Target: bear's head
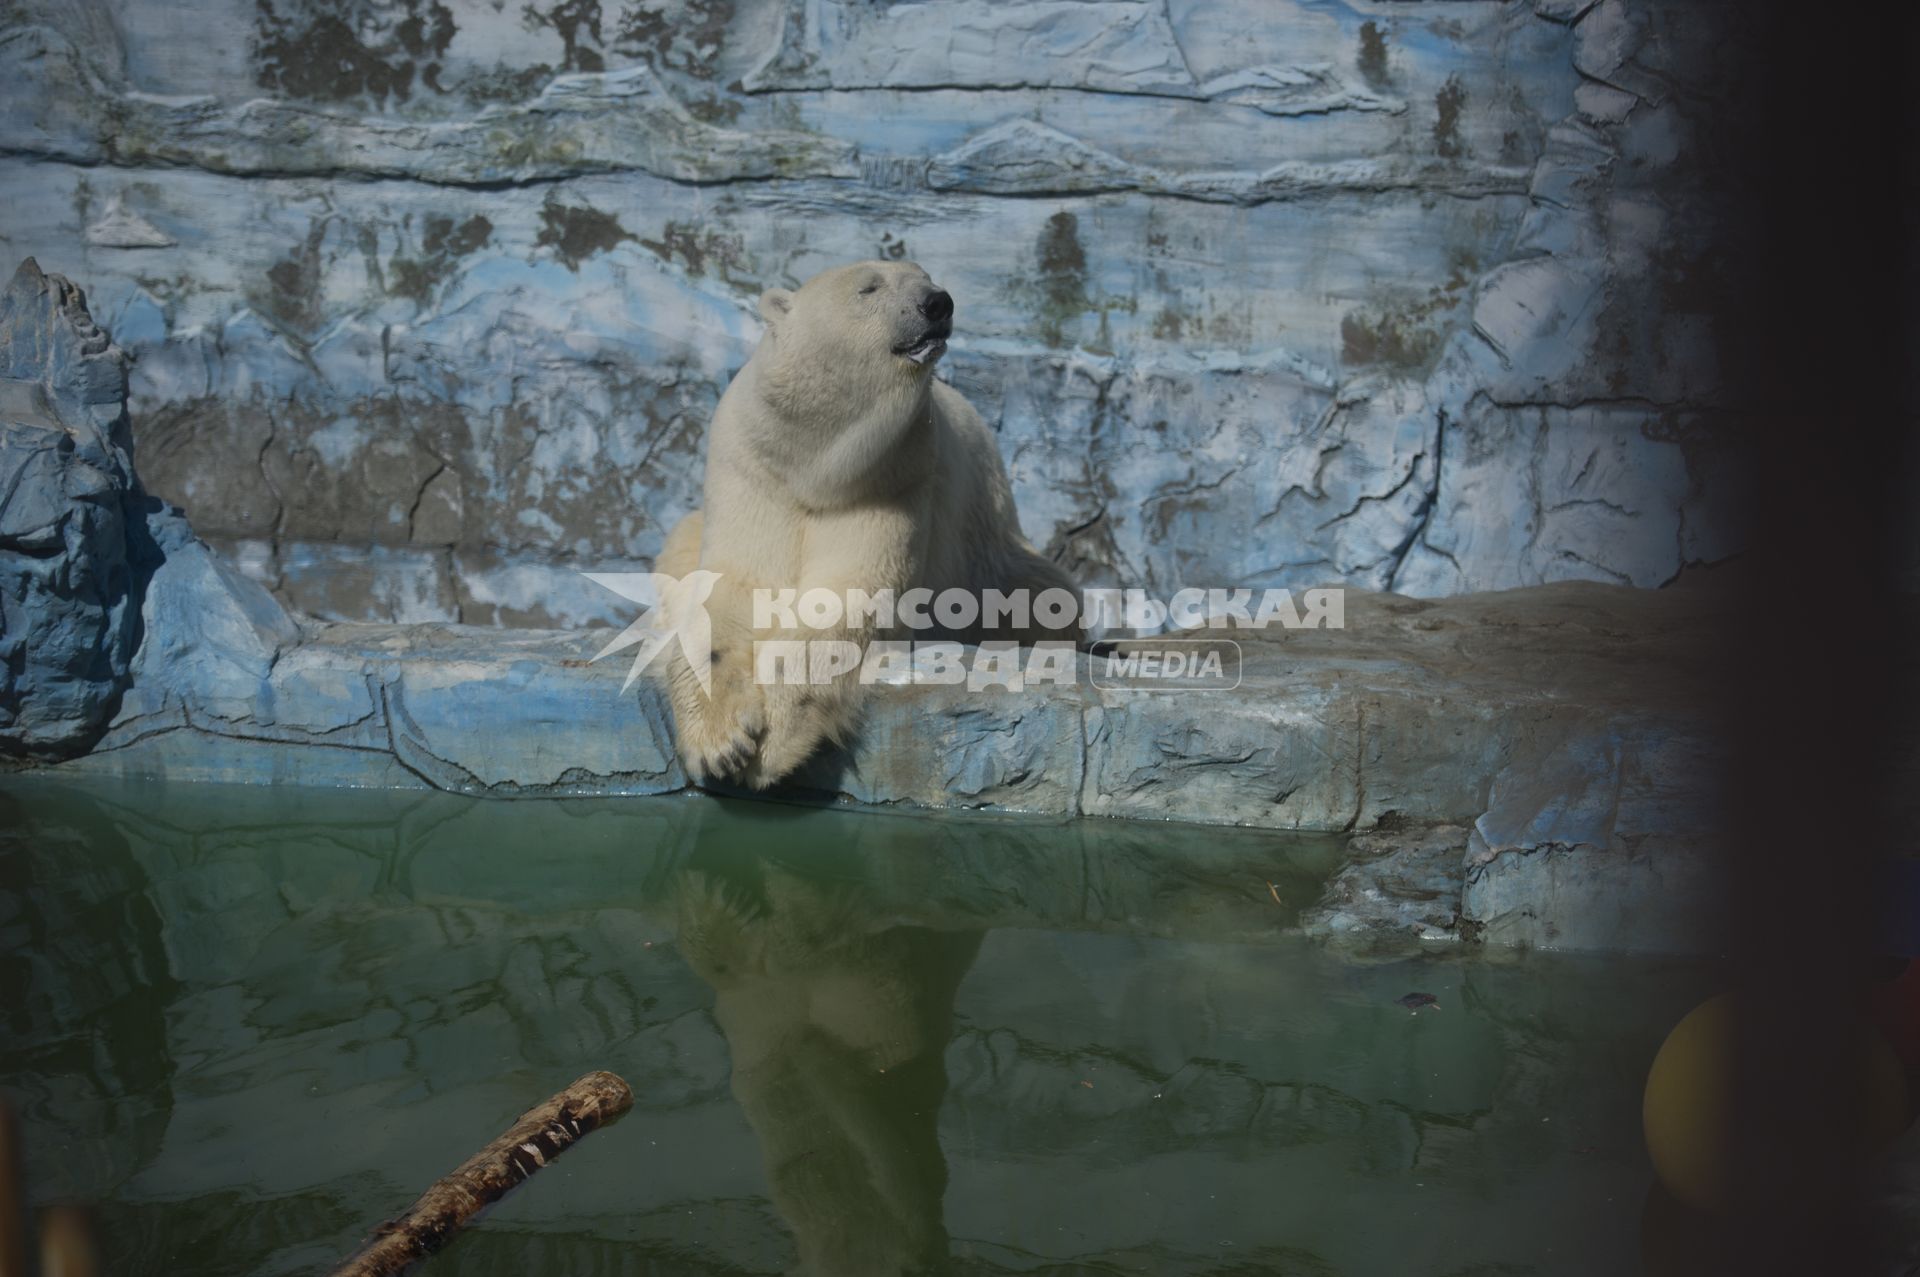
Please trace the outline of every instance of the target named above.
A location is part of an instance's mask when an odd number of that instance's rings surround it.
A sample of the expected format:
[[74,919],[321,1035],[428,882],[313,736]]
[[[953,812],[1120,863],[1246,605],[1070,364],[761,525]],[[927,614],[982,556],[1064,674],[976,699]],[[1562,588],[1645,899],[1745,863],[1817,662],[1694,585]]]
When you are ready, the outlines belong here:
[[785,360],[790,354],[804,358],[810,368],[842,368],[857,375],[878,372],[883,365],[892,371],[922,375],[943,355],[952,327],[953,300],[915,263],[874,260],[831,269],[812,277],[796,290],[769,288],[759,300],[759,313],[767,325],[767,334]]

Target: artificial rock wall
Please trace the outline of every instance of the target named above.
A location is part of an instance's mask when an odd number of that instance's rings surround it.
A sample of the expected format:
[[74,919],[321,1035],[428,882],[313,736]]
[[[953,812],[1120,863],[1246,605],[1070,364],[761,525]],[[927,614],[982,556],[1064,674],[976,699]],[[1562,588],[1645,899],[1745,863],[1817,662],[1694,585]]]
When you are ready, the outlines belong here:
[[1737,489],[1711,319],[1733,267],[1706,196],[1716,173],[1716,96],[1735,62],[1724,10],[1635,0],[1231,0],[685,0],[18,0],[0,8],[0,251],[81,280],[101,322],[130,354],[137,465],[147,485],[294,607],[323,617],[545,625],[625,618],[627,606],[574,572],[646,563],[697,496],[705,421],[757,336],[753,297],[849,258],[913,257],[957,297],[957,339],[943,369],[999,430],[1029,535],[1092,584],[1296,586],[1334,582],[1428,596],[1576,578],[1654,586],[1736,551]]

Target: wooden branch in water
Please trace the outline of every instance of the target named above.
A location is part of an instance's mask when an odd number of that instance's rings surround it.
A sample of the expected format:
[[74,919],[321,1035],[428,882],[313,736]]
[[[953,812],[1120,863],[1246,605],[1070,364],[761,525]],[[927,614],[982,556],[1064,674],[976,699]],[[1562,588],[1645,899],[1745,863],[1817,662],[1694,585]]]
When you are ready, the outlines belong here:
[[404,1214],[379,1226],[365,1246],[332,1273],[332,1277],[392,1277],[441,1249],[475,1215],[498,1200],[585,1135],[629,1112],[634,1099],[626,1081],[605,1071],[588,1074],[523,1115],[507,1131],[430,1188]]

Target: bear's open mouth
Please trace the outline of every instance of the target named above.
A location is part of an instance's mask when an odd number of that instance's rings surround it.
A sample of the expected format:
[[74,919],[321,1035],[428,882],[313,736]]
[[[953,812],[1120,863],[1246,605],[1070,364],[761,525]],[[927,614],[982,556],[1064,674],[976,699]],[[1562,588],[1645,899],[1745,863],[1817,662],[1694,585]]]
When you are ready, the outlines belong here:
[[945,350],[951,331],[951,323],[942,323],[931,328],[913,341],[896,345],[893,349],[893,353],[900,355],[917,364],[926,364],[939,357]]

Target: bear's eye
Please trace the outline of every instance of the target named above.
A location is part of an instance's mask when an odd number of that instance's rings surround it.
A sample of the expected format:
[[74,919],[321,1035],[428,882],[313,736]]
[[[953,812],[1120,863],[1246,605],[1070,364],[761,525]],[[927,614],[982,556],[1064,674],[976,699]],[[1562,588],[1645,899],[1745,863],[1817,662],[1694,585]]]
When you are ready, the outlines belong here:
[[868,283],[858,290],[859,295],[869,295],[877,292],[881,286],[879,281],[876,280]]

